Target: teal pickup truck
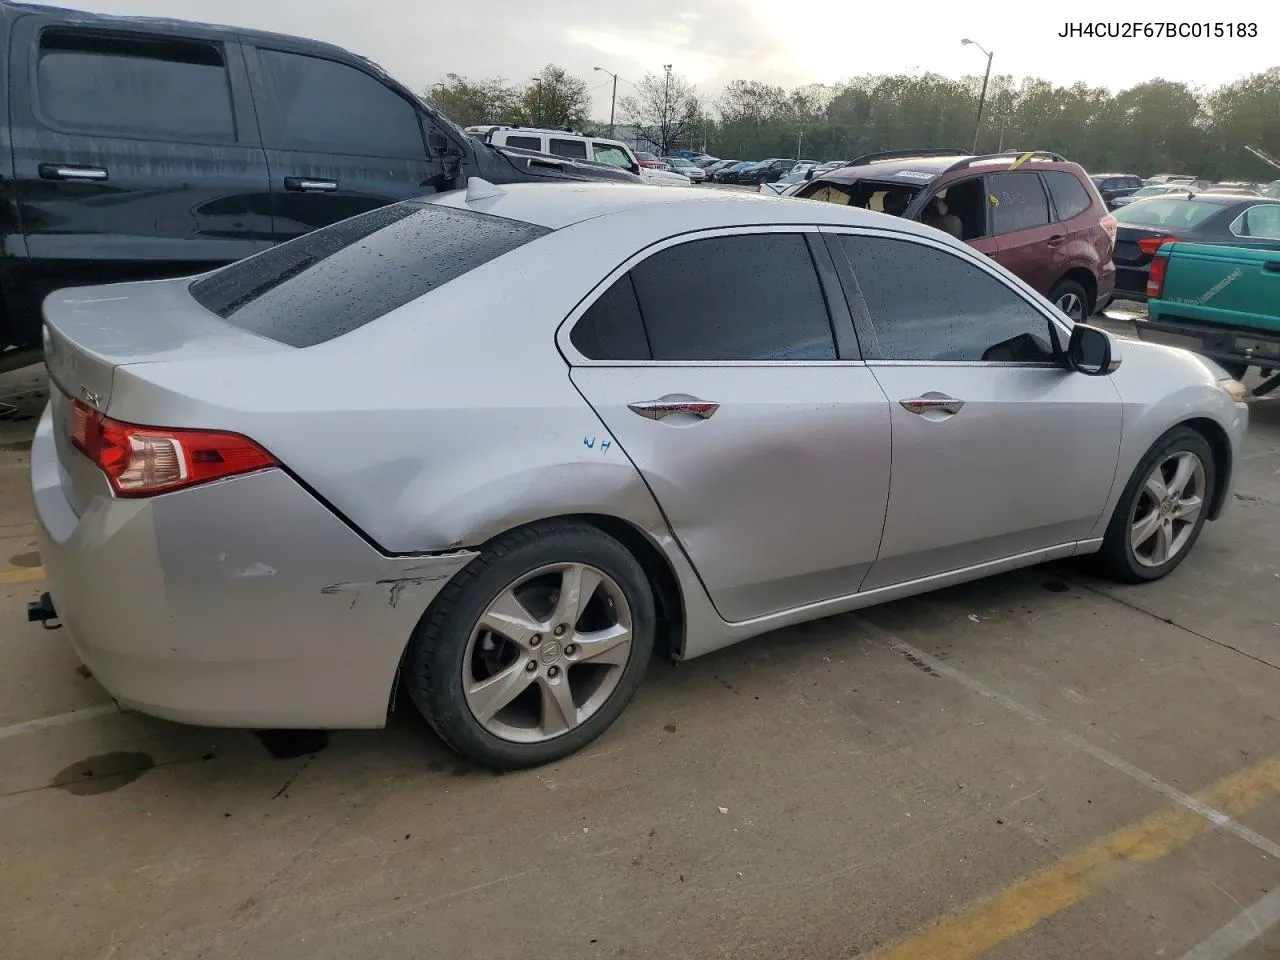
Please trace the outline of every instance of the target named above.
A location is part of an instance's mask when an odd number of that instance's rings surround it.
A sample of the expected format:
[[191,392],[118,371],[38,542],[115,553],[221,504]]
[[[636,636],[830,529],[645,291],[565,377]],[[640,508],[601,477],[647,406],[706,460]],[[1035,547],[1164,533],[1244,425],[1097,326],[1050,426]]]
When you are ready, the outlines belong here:
[[1223,245],[1172,242],[1159,246],[1151,263],[1148,281],[1148,319],[1135,322],[1140,339],[1173,345],[1212,358],[1237,379],[1243,379],[1249,367],[1259,367],[1265,381],[1251,392],[1259,396],[1280,386],[1280,302],[1280,241],[1272,246],[1235,247]]

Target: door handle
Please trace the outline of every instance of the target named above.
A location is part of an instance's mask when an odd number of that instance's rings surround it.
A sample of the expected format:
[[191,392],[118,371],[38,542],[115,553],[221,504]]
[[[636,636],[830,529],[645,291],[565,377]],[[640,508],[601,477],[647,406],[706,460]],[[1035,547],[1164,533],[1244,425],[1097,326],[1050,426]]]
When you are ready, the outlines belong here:
[[696,398],[682,399],[664,399],[636,402],[628,404],[628,408],[633,412],[646,418],[660,421],[669,416],[677,414],[691,415],[704,420],[709,419],[720,406],[717,402],[703,401]]
[[302,177],[286,177],[284,181],[285,190],[295,192],[334,192],[338,190],[339,185],[337,181],[328,179],[317,179]]
[[40,178],[48,180],[79,180],[100,182],[108,180],[108,169],[100,167],[55,164],[39,164],[38,171]]
[[1263,264],[1263,268],[1265,271],[1276,272],[1280,272],[1280,261],[1268,261]]
[[909,412],[917,414],[926,414],[932,412],[955,414],[959,412],[964,405],[965,401],[940,393],[931,391],[919,397],[899,400],[900,405]]
[[1053,235],[1047,239],[1046,245],[1052,248],[1059,246],[1065,239],[1065,235]]

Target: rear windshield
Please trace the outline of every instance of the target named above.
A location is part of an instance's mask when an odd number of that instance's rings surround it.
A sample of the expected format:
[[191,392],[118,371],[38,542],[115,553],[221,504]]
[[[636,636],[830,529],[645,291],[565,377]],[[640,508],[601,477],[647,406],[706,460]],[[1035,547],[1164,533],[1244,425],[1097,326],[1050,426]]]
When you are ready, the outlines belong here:
[[411,200],[387,206],[320,229],[219,270],[192,283],[189,290],[198,303],[239,328],[294,347],[308,347],[344,335],[406,303],[550,231],[545,227]]
[[1173,197],[1145,199],[1122,207],[1113,213],[1120,225],[1164,227],[1168,226],[1191,227],[1199,224],[1223,209],[1219,204]]

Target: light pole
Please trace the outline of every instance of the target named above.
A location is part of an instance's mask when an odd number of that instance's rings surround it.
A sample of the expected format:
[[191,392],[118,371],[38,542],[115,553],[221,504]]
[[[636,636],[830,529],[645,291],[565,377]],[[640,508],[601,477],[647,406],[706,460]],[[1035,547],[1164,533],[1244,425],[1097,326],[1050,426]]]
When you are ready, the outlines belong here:
[[992,63],[993,53],[988,51],[975,41],[966,38],[961,40],[962,45],[972,45],[976,47],[987,56],[987,63],[979,103],[973,143],[973,153],[977,153],[980,128]]
[[594,71],[604,72],[612,77],[612,86],[611,105],[609,127],[609,132],[610,139],[616,139],[615,134],[615,118],[616,100],[617,82],[618,78],[616,74],[601,67],[595,65]]
[[542,120],[542,77],[536,77],[532,80],[537,84],[535,97],[533,127],[541,126]]
[[670,102],[670,87],[672,64],[663,65],[665,76],[663,112],[664,123],[660,135],[663,141],[661,145],[661,152],[664,157],[668,154],[670,145],[669,140],[672,135],[672,127],[674,127],[672,106]]

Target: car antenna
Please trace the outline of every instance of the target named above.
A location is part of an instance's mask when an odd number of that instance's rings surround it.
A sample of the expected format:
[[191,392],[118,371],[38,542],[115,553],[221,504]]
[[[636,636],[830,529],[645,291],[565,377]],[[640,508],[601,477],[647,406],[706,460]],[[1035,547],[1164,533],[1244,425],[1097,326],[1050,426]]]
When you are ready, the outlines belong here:
[[506,195],[506,191],[500,187],[479,177],[469,177],[467,183],[467,190],[465,198],[465,202],[469,203],[481,200],[494,198]]

